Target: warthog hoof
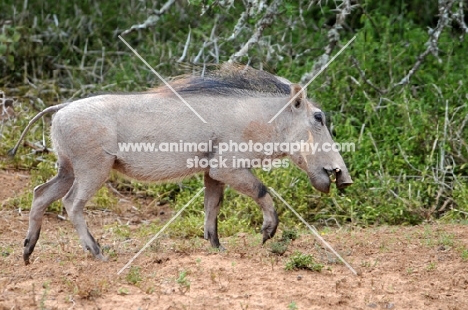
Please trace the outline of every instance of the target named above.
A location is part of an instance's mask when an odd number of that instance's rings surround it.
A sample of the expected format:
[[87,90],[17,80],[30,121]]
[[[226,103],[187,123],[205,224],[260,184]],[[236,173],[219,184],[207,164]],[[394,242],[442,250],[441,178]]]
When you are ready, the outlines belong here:
[[277,225],[264,225],[261,230],[263,234],[263,244],[268,240],[272,238],[275,234],[276,233]]

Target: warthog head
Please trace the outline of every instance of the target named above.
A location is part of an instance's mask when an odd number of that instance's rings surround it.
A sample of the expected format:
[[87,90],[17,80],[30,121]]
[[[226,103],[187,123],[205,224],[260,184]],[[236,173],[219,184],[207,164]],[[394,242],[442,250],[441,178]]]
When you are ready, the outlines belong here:
[[302,169],[307,172],[312,185],[321,192],[328,193],[332,182],[336,182],[337,188],[342,189],[353,183],[343,159],[336,146],[326,125],[326,119],[324,113],[307,99],[305,90],[301,91],[301,87],[295,83],[291,87],[291,98],[296,97],[290,104],[288,113],[293,124],[289,131],[293,141],[307,141],[309,148],[301,147],[301,150],[290,155],[291,160]]

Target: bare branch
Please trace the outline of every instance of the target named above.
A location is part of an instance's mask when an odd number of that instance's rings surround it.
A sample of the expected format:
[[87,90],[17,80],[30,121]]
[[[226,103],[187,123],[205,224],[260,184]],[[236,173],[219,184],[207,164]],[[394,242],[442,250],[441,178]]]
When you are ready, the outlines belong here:
[[279,0],[274,0],[267,9],[264,15],[257,23],[255,27],[255,32],[247,42],[239,51],[230,56],[229,62],[234,62],[241,57],[245,56],[250,48],[253,44],[257,44],[262,35],[264,30],[273,23],[274,19],[279,12],[279,4],[283,1]]
[[353,56],[351,58],[354,65],[358,71],[361,77],[364,81],[367,84],[376,90],[378,93],[382,95],[386,93],[388,91],[384,89],[383,90],[378,87],[372,83],[369,79],[366,78],[365,73],[360,67],[358,60]]
[[465,22],[464,9],[464,1],[466,0],[459,0],[459,4],[458,8],[456,12],[452,14],[452,17],[456,20],[460,27],[463,31],[463,33],[460,38],[462,41],[464,37],[464,35],[468,33],[468,28]]
[[154,10],[154,13],[148,17],[146,21],[144,23],[131,26],[132,27],[126,30],[121,33],[122,36],[139,29],[146,29],[155,26],[161,17],[175,2],[175,0],[168,0],[162,7],[160,10]]
[[203,55],[203,63],[212,62],[209,58],[210,57],[205,57],[205,49],[209,47],[211,48],[208,52],[214,59],[215,63],[219,63],[219,53],[218,38],[216,35],[216,30],[218,23],[218,16],[215,21],[209,38],[205,36],[205,40],[203,44],[195,58],[193,59],[193,63],[198,63],[200,59]]
[[[318,59],[314,64],[311,72],[305,73],[301,78],[301,83],[304,84],[318,73],[325,65],[329,60],[332,53],[338,43],[340,39],[339,30],[342,29],[346,18],[357,5],[351,5],[351,0],[343,0],[341,4],[336,8],[337,13],[336,18],[336,22],[328,32],[328,39],[329,43],[325,48],[325,52]],[[320,4],[320,0],[318,3]]]
[[245,26],[245,24],[249,15],[250,15],[250,10],[251,6],[250,6],[246,8],[246,9],[241,15],[238,20],[237,24],[235,26],[232,34],[228,39],[229,41],[235,39]]
[[202,16],[211,9],[211,7],[215,6],[219,6],[224,8],[227,10],[234,6],[234,0],[216,0],[218,1],[214,1],[212,4],[208,4],[207,7],[203,2],[202,5],[202,10],[200,16]]
[[430,37],[426,44],[427,47],[425,51],[419,55],[416,62],[405,77],[402,78],[401,81],[393,85],[393,88],[398,86],[402,86],[409,83],[410,79],[417,71],[424,61],[428,54],[432,54],[440,61],[441,61],[437,54],[439,50],[437,45],[441,34],[444,28],[450,24],[451,20],[449,16],[454,2],[454,0],[439,0],[439,18],[437,26],[433,29],[429,29],[428,33]]
[[185,44],[183,52],[181,56],[177,61],[178,62],[182,62],[185,58],[188,50],[189,44],[190,46],[191,34],[191,28],[189,28],[189,32],[187,37],[186,44]]

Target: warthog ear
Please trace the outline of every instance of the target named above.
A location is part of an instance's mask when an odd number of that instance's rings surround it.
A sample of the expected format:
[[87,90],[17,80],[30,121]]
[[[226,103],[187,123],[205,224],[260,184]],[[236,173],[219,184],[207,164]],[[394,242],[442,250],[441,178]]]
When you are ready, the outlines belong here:
[[305,88],[304,91],[301,86],[298,84],[291,84],[290,89],[291,87],[291,98],[295,98],[294,99],[291,104],[293,108],[299,109],[300,108],[304,106],[304,98],[305,100],[307,96]]

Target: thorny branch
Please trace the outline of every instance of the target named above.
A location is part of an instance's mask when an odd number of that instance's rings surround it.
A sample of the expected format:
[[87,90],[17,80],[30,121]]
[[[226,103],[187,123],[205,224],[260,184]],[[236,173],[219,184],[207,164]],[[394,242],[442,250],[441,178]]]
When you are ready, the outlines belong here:
[[439,51],[438,45],[437,45],[441,34],[444,29],[451,24],[452,20],[456,20],[465,33],[468,33],[468,29],[464,21],[463,4],[463,0],[460,0],[458,9],[455,13],[451,13],[455,0],[439,0],[439,19],[437,25],[434,29],[429,29],[429,38],[425,45],[427,49],[419,55],[414,65],[404,77],[398,82],[386,89],[382,89],[377,86],[368,79],[366,78],[364,70],[360,67],[359,63],[355,57],[350,58],[355,66],[364,82],[377,91],[381,95],[385,94],[393,90],[394,88],[408,84],[411,78],[418,70],[430,53],[440,61],[441,61],[438,55]]
[[193,60],[193,63],[199,63],[200,58],[204,57],[203,58],[203,62],[204,64],[208,62],[210,56],[206,57],[205,56],[205,49],[209,47],[211,47],[212,48],[208,50],[209,55],[214,58],[215,63],[219,63],[219,53],[218,38],[216,35],[216,29],[218,22],[218,18],[216,18],[213,27],[211,31],[210,37],[205,40],[197,55]]
[[460,38],[461,40],[463,39],[465,34],[468,33],[468,28],[465,22],[464,9],[464,2],[465,1],[461,0],[459,2],[458,10],[454,13],[453,12],[452,16],[459,25],[460,27],[463,31],[463,33]]
[[185,58],[188,50],[189,44],[190,46],[191,34],[191,28],[189,28],[189,32],[187,37],[186,44],[185,44],[183,52],[181,56],[177,61],[178,62],[182,62]]
[[451,11],[454,1],[455,0],[439,0],[439,18],[437,26],[433,29],[429,29],[429,39],[426,43],[427,48],[424,52],[419,55],[416,62],[405,77],[402,78],[401,81],[393,85],[393,87],[401,86],[409,83],[410,78],[413,76],[422,64],[427,56],[427,55],[432,54],[441,62],[441,61],[438,55],[439,50],[437,45],[441,34],[444,28],[450,24],[451,20],[449,14]]
[[239,51],[230,56],[229,62],[234,62],[241,57],[245,56],[252,45],[258,43],[265,29],[273,23],[275,18],[279,12],[279,6],[282,1],[280,0],[273,0],[271,4],[268,7],[264,15],[258,22],[255,27],[255,32]]
[[386,93],[387,91],[381,89],[374,84],[368,79],[366,78],[365,73],[360,67],[358,60],[353,56],[351,56],[351,60],[352,60],[354,66],[355,66],[364,82],[373,88],[380,94],[382,95]]
[[250,14],[251,5],[250,1],[247,5],[248,6],[245,11],[243,11],[237,23],[234,28],[234,30],[232,34],[229,38],[228,40],[232,40],[235,39],[245,26],[245,24]]
[[342,3],[335,9],[339,12],[336,16],[336,22],[328,32],[328,38],[329,44],[325,47],[325,51],[314,64],[311,72],[304,74],[301,79],[301,83],[304,84],[316,75],[325,65],[329,60],[332,53],[339,41],[340,37],[339,30],[342,29],[345,22],[346,17],[350,14],[353,9],[359,5],[351,5],[351,0],[343,0]]
[[121,33],[122,36],[132,32],[139,29],[146,29],[155,26],[163,14],[167,12],[169,9],[175,2],[175,0],[168,0],[162,7],[160,10],[154,10],[154,13],[148,17],[146,21],[144,23],[131,26],[132,27],[126,30]]

